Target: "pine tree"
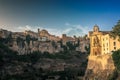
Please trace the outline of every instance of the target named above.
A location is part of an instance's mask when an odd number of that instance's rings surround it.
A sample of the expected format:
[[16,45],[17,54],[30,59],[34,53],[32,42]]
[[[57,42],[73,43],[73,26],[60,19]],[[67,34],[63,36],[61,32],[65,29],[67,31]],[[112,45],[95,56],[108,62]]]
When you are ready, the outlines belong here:
[[120,41],[120,20],[119,20],[116,25],[112,28],[111,35],[110,33],[111,37],[113,37],[115,40],[118,36],[119,38],[118,40]]

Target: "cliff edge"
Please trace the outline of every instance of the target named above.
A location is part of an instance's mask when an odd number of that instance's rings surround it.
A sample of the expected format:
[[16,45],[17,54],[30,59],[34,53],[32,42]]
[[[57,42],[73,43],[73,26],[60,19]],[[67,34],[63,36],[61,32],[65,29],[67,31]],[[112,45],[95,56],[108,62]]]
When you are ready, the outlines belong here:
[[84,79],[85,80],[97,80],[95,79],[100,80],[107,80],[108,78],[113,72],[115,68],[114,63],[112,57],[112,55],[110,54],[106,54],[104,55],[94,56],[90,55],[88,58],[88,63],[85,76]]

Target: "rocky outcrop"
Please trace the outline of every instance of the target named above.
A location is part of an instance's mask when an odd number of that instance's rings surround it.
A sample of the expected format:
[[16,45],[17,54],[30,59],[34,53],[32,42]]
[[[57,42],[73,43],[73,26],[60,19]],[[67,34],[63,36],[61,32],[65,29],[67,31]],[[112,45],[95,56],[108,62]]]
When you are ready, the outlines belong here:
[[85,79],[83,80],[95,80],[93,79],[102,80],[107,80],[108,76],[112,74],[115,68],[113,60],[111,54],[104,54],[106,55],[95,56],[91,56],[91,54],[88,58],[88,64],[85,76]]
[[19,42],[16,42],[18,41],[14,40],[12,45],[13,46],[9,48],[11,49],[18,52],[20,55],[27,54],[31,53],[35,51],[39,51],[43,53],[44,52],[54,53],[59,52],[63,50],[60,45],[60,43],[55,42],[53,46],[51,41],[47,42],[35,41],[30,41],[30,43],[25,42],[27,41],[21,42],[23,41]]

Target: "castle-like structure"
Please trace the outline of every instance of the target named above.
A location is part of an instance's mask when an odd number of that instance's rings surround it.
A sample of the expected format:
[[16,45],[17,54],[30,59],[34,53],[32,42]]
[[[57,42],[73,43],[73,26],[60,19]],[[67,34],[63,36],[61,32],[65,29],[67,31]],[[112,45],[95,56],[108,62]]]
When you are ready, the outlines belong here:
[[90,46],[91,50],[90,51],[90,55],[94,55],[94,56],[106,54],[111,53],[116,50],[119,49],[120,49],[120,41],[119,43],[118,38],[115,39],[110,36],[110,31],[100,31],[99,27],[96,25],[95,25],[92,32],[91,30],[88,35],[90,39]]

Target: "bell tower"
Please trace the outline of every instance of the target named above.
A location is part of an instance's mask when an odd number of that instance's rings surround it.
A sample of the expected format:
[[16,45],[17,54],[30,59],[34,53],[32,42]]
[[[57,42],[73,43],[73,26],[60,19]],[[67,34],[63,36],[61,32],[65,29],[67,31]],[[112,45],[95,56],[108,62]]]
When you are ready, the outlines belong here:
[[94,25],[93,30],[93,32],[91,36],[90,37],[90,46],[91,48],[90,53],[91,55],[96,56],[101,55],[101,38],[102,34],[99,30],[99,27],[96,25]]
[[94,29],[93,27],[93,32],[99,32],[99,28],[98,25],[95,24]]

